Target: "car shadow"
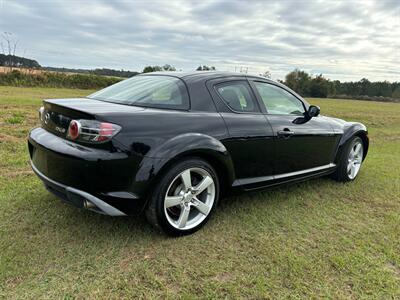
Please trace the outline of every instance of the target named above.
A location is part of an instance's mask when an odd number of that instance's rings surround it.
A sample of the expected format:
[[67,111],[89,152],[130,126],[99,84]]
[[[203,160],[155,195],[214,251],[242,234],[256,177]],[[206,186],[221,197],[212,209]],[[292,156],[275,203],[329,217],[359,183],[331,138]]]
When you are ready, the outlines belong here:
[[[120,217],[112,217],[81,209],[76,208],[59,200],[50,194],[41,199],[50,206],[47,210],[48,218],[58,220],[52,223],[53,229],[58,230],[76,241],[83,240],[87,241],[87,238],[99,240],[103,240],[112,238],[115,242],[129,240],[146,239],[151,240],[151,242],[168,239],[169,237],[151,226],[146,220],[144,214],[136,216]],[[225,218],[228,214],[230,219],[240,218],[240,211],[250,206],[259,205],[261,201],[264,209],[282,209],[289,196],[300,194],[304,196],[311,191],[315,190],[315,186],[329,185],[332,181],[327,178],[319,178],[313,180],[276,187],[261,191],[242,193],[222,198],[218,206],[215,211],[212,219]],[[206,225],[202,230],[208,230]],[[212,226],[212,220],[209,225]]]

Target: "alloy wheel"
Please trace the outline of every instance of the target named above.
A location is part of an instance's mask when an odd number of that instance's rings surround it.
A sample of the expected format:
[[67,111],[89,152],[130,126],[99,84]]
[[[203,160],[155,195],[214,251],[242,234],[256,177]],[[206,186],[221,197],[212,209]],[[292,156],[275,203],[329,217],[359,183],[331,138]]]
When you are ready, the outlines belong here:
[[216,189],[213,177],[204,169],[196,167],[187,169],[174,178],[167,190],[164,200],[164,211],[167,221],[175,228],[181,230],[189,230],[201,224],[208,216],[214,204],[216,193]]
[[354,179],[357,175],[360,169],[362,163],[363,155],[363,146],[361,141],[356,139],[353,143],[351,148],[349,152],[347,168],[347,172],[348,176],[350,179]]

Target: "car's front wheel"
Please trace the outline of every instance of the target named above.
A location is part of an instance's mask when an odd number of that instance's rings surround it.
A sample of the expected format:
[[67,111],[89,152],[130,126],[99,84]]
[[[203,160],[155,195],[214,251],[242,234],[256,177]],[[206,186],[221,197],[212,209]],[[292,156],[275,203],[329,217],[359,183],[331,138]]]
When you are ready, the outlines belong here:
[[339,181],[350,181],[354,180],[357,176],[360,170],[363,160],[364,151],[364,147],[363,142],[359,136],[354,136],[348,143],[341,156],[339,160],[337,169],[333,175],[333,178]]
[[218,200],[219,194],[219,190],[218,179],[216,173],[210,164],[203,160],[195,158],[190,158],[180,162],[166,172],[157,185],[151,197],[146,213],[147,218],[151,224],[169,234],[176,235],[180,235],[189,234],[197,230],[205,224],[209,218]]

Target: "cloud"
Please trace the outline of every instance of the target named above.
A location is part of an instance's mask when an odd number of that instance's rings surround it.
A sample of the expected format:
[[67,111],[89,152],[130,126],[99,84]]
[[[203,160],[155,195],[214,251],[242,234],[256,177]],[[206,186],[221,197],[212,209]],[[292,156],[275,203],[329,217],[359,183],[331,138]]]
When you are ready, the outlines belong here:
[[229,0],[215,1],[107,1],[103,0],[69,1],[21,1],[1,0],[0,5],[0,31],[12,32],[19,39],[20,55],[26,48],[26,56],[35,58],[43,65],[88,68],[103,67],[141,70],[145,65],[169,63],[182,70],[193,70],[200,64],[214,65],[220,70],[233,71],[237,66],[249,67],[249,72],[258,73],[270,70],[274,78],[283,78],[286,73],[297,67],[313,73],[322,73],[331,79],[354,80],[366,77],[372,80],[400,80],[400,6],[398,0],[354,1],[250,1]]

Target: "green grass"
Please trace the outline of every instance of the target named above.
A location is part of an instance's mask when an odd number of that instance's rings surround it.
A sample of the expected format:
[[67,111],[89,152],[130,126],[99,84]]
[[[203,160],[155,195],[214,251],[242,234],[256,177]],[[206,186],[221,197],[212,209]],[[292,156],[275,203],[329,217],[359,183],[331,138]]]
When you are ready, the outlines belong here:
[[13,112],[12,116],[6,119],[5,120],[6,123],[13,124],[19,124],[23,123],[24,117],[22,113],[18,112],[14,113]]
[[[113,218],[79,210],[63,204],[47,192],[29,168],[26,138],[29,129],[37,124],[37,111],[43,98],[83,96],[91,92],[86,90],[48,89],[0,87],[0,297],[21,299],[26,298],[177,298],[314,298],[348,299],[359,298],[384,299],[400,299],[400,104],[326,99],[310,99],[311,103],[320,105],[323,114],[363,122],[369,127],[371,144],[370,151],[356,182],[345,184],[337,183],[326,177],[265,192],[232,197],[223,201],[208,224],[200,231],[191,236],[180,238],[169,238],[153,230],[143,218]],[[23,121],[15,123],[6,121],[16,115]]]

